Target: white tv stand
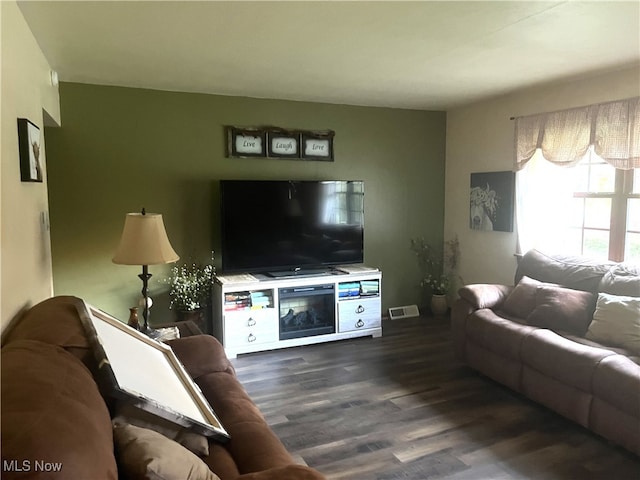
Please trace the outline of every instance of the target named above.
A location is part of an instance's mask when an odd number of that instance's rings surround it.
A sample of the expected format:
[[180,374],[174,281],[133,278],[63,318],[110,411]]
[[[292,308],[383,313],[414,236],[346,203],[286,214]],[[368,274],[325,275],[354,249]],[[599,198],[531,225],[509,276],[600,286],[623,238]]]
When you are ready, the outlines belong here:
[[223,344],[228,358],[234,358],[239,354],[366,336],[378,337],[382,335],[381,316],[381,273],[378,269],[359,265],[349,265],[322,273],[315,272],[310,275],[294,275],[275,278],[260,274],[246,274],[217,276],[214,283],[213,300],[213,333]]

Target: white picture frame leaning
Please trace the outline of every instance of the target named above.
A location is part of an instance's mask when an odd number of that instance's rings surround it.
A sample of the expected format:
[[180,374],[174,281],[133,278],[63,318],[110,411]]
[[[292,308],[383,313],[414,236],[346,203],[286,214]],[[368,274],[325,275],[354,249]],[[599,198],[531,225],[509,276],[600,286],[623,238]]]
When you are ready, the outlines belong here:
[[179,360],[169,346],[150,338],[108,314],[84,302],[77,304],[78,312],[94,349],[98,365],[98,379],[101,389],[118,404],[139,409],[194,432],[225,443],[230,437],[199,388],[193,381]]

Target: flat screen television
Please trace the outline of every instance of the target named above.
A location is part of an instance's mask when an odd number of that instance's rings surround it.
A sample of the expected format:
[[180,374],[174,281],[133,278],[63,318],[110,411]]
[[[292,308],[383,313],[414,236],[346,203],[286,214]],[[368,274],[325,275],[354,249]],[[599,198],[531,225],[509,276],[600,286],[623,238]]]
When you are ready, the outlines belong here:
[[220,184],[221,200],[221,252],[223,273],[244,272],[256,273],[263,272],[276,276],[326,269],[330,266],[362,263],[364,252],[364,181],[232,180],[222,180]]

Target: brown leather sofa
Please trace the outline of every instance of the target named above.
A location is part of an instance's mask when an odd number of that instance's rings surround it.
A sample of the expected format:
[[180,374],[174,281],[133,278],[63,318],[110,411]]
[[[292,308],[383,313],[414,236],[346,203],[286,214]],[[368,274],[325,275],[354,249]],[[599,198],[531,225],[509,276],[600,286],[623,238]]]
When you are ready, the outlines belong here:
[[[138,473],[124,472],[118,446],[114,450],[114,426],[108,401],[101,396],[95,380],[96,362],[76,309],[77,297],[53,297],[31,308],[4,334],[1,352],[2,384],[1,396],[2,479],[45,478],[86,479],[147,478]],[[203,470],[188,466],[188,473],[172,473],[175,466],[184,467],[195,455],[171,441],[170,451],[147,461],[160,463],[160,474],[148,478],[178,478],[258,480],[323,479],[322,475],[309,467],[298,465],[269,427],[258,409],[236,378],[234,370],[218,340],[208,335],[197,335],[170,341],[170,345],[200,388],[232,439],[226,445],[213,440],[205,440],[206,451],[194,460]],[[174,444],[181,451],[173,461]],[[142,454],[136,451],[133,456],[137,458]]]
[[[452,336],[457,356],[472,368],[593,431],[612,442],[640,455],[640,352],[637,347],[640,334],[638,310],[631,311],[633,333],[624,337],[623,342],[634,340],[633,345],[593,340],[594,325],[603,298],[640,297],[640,270],[639,266],[609,263],[597,263],[581,257],[549,256],[533,249],[520,259],[513,286],[484,284],[469,285],[462,288],[452,308]],[[611,316],[605,316],[607,321],[616,320]]]

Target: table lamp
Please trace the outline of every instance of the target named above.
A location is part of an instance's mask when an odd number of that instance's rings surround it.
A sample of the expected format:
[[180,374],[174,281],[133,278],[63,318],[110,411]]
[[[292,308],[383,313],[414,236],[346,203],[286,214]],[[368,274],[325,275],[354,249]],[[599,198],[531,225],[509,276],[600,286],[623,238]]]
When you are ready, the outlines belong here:
[[152,275],[148,273],[148,266],[151,265],[172,263],[178,261],[179,257],[173,249],[168,239],[161,214],[153,213],[146,213],[144,207],[140,213],[128,213],[125,218],[125,222],[119,245],[112,260],[114,264],[131,265],[142,265],[142,274],[138,275],[143,283],[142,293],[144,300],[144,309],[143,313],[144,323],[142,332],[153,338],[155,330],[149,328],[149,310],[148,281]]

